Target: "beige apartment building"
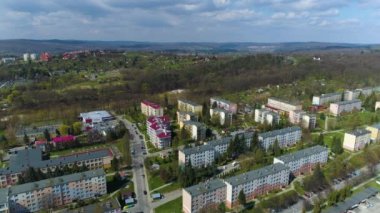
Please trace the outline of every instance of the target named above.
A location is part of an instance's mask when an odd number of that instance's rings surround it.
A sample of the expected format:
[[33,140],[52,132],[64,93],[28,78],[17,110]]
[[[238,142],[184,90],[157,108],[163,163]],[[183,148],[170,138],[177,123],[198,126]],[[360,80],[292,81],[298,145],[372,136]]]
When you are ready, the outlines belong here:
[[190,112],[194,113],[199,115],[200,114],[202,113],[203,107],[202,105],[198,104],[188,100],[179,99],[178,102],[178,109],[179,111]]
[[371,133],[371,132],[365,129],[356,129],[356,130],[349,132],[345,133],[344,137],[343,148],[348,150],[351,151],[357,151],[362,149],[366,146],[365,145],[370,143]]
[[358,111],[361,109],[362,103],[360,100],[352,100],[348,101],[344,101],[333,103],[330,104],[330,108],[329,109],[331,114],[335,116],[339,116],[342,113],[346,113],[351,112],[355,110],[359,110]]
[[377,124],[370,126],[369,126],[365,129],[371,132],[371,136],[370,137],[371,141],[376,142],[380,141],[380,123],[377,123]]
[[290,113],[288,112],[296,110],[300,110],[302,109],[302,105],[300,103],[296,102],[291,102],[286,100],[278,99],[280,98],[275,98],[271,97],[273,98],[268,98],[268,101],[266,107],[267,107],[273,110],[285,113]]
[[145,100],[143,101],[142,101],[140,105],[141,105],[141,110],[142,114],[143,114],[149,117],[150,116],[163,116],[163,108],[159,105],[155,103]]

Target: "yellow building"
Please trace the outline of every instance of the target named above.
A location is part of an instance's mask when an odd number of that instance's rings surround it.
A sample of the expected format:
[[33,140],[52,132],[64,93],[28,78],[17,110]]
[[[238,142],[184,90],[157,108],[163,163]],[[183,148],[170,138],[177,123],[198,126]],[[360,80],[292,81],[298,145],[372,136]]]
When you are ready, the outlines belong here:
[[380,141],[380,123],[376,124],[371,126],[369,126],[365,129],[371,132],[371,136],[370,136],[372,141],[376,142]]

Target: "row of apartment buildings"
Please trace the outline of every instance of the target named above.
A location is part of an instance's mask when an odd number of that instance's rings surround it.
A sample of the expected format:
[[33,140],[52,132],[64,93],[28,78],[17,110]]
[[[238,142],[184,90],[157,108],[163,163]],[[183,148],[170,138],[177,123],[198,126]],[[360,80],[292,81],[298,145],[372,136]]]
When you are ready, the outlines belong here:
[[170,118],[167,116],[151,116],[146,120],[147,132],[148,134],[151,142],[156,148],[160,148],[160,149],[168,147],[172,146],[171,145],[171,137],[170,122]]
[[274,145],[275,142],[277,141],[281,149],[282,148],[289,147],[294,145],[301,140],[302,133],[302,129],[301,128],[297,126],[292,126],[294,127],[290,127],[277,130],[270,131],[258,134],[258,139],[261,147],[267,150]]
[[359,100],[355,99],[356,100],[343,101],[332,103],[330,103],[330,105],[329,110],[332,115],[337,116],[341,115],[342,113],[346,113],[351,112],[356,110],[357,111],[361,110],[362,104],[363,103]]
[[235,208],[238,204],[238,196],[241,190],[246,196],[247,200],[251,200],[258,196],[266,194],[271,191],[288,186],[290,175],[297,176],[301,174],[310,172],[316,165],[326,163],[328,158],[328,150],[326,147],[318,146],[314,146],[297,152],[281,156],[274,159],[273,164],[259,169],[250,171],[224,180],[218,179],[211,180],[197,185],[186,188],[182,190],[183,200],[183,212],[188,213],[196,213],[211,206],[215,206],[222,202],[224,202],[228,208]]
[[[234,138],[233,136],[223,137],[223,138],[205,142],[203,145],[189,148],[185,148],[178,151],[178,157],[179,165],[186,165],[191,164],[191,166],[200,168],[201,167],[205,167],[214,163],[216,158],[221,155],[227,152],[228,147],[230,143]],[[241,139],[245,138],[245,144],[248,149],[251,146],[254,133],[252,132],[243,132],[235,135],[237,137]]]
[[97,197],[107,193],[106,178],[105,173],[103,169],[97,169],[79,173],[72,174],[54,178],[18,185],[0,189],[0,204],[2,212],[36,212],[41,210],[45,210],[68,204],[74,201]]
[[104,168],[105,169],[110,168],[112,159],[114,155],[110,149],[103,149],[89,152],[81,153],[47,160],[43,160],[42,154],[42,150],[39,148],[26,148],[28,149],[18,150],[10,154],[9,166],[5,168],[0,168],[0,188],[4,188],[18,183],[20,175],[31,167],[35,169],[40,169],[43,173],[47,173],[49,168],[51,171],[55,171],[56,168],[62,168],[66,166],[72,167],[75,163],[77,166],[81,166],[85,165],[88,169],[92,170],[100,168]]
[[361,93],[364,97],[371,95],[374,91],[374,89],[369,87],[366,88],[364,88],[352,90],[347,90],[344,92],[339,92],[323,94],[319,96],[313,96],[312,100],[312,104],[318,106],[325,105],[333,102],[350,101],[360,98],[359,97]]

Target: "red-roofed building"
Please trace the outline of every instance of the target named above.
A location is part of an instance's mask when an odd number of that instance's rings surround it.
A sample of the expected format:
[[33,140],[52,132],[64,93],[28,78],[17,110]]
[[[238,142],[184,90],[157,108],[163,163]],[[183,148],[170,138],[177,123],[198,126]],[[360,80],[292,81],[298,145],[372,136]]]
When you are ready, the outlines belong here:
[[167,147],[171,146],[171,139],[170,122],[170,118],[167,116],[152,116],[147,119],[147,128],[150,139],[154,146],[161,149]]
[[40,56],[40,60],[46,62],[50,61],[51,59],[52,58],[50,54],[46,52],[42,53]]
[[147,116],[163,116],[163,108],[159,105],[155,103],[145,100],[141,102],[141,110],[142,114],[146,115]]

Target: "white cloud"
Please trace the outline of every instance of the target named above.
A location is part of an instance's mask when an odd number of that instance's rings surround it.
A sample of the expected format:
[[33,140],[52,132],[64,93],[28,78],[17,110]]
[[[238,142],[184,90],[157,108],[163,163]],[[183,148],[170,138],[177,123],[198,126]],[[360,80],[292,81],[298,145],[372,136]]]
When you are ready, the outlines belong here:
[[214,5],[218,7],[220,7],[228,5],[230,2],[230,0],[213,0]]
[[249,19],[258,15],[255,11],[247,9],[242,9],[240,10],[227,10],[211,12],[202,13],[201,16],[210,17],[216,20],[221,21],[227,21],[240,20],[244,20]]

